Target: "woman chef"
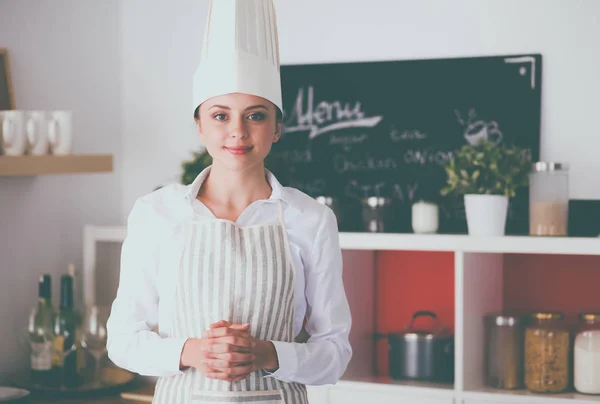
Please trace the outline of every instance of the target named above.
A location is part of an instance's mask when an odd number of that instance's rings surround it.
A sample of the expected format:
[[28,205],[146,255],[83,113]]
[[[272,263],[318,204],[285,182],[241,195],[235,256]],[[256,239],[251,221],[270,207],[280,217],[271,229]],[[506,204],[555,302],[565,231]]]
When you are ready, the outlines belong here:
[[[188,186],[170,185],[138,199],[129,215],[127,236],[122,248],[120,283],[108,323],[108,355],[116,365],[142,375],[159,376],[153,403],[200,403],[307,404],[306,385],[335,384],[344,372],[352,354],[348,339],[351,319],[342,281],[342,260],[334,212],[297,190],[282,186],[264,166],[264,160],[281,133],[282,107],[277,26],[272,0],[212,0],[201,60],[193,81],[194,113],[199,135],[214,161]],[[309,340],[297,341],[304,324]]]

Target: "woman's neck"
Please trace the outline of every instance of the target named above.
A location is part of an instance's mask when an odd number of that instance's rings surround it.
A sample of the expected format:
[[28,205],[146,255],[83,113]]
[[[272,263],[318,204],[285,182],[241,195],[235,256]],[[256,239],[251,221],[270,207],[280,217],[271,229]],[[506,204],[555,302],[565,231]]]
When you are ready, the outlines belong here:
[[266,178],[265,173],[264,165],[262,164],[247,170],[231,170],[221,165],[213,163],[208,176],[204,182],[199,192],[198,197],[201,201],[211,204],[217,204],[224,208],[236,210],[242,210],[252,203],[257,200],[269,198],[272,190]]

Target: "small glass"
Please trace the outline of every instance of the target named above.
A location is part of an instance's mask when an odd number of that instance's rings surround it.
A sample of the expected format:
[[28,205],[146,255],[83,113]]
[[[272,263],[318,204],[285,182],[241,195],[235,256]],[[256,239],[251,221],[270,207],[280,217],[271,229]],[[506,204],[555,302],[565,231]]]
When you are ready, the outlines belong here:
[[577,391],[587,394],[600,394],[600,313],[580,313],[581,323],[574,342],[574,386]]
[[533,392],[540,393],[557,393],[565,391],[569,385],[570,371],[570,358],[571,336],[569,330],[563,323],[563,313],[534,313],[532,324],[526,329],[525,342],[525,380],[526,388]]
[[564,164],[547,162],[538,162],[533,165],[532,170],[529,176],[529,221],[530,235],[537,236],[566,236],[568,227],[568,214],[569,194],[568,169]]
[[82,346],[90,352],[95,357],[95,368],[93,385],[102,385],[101,370],[101,360],[107,351],[106,347],[107,341],[107,331],[106,326],[110,311],[108,307],[102,306],[92,305],[86,308],[83,325],[82,334]]

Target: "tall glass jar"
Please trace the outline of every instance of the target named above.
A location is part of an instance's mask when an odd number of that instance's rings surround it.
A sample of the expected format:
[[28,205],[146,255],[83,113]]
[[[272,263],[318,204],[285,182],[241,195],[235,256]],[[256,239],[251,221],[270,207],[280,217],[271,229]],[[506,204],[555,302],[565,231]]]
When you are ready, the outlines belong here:
[[540,312],[534,313],[532,324],[526,328],[525,343],[525,385],[528,390],[538,393],[558,393],[566,390],[569,384],[570,370],[570,333],[567,327],[562,323],[563,313],[548,313]]
[[574,386],[577,391],[588,394],[600,394],[600,313],[580,313],[581,324],[575,338],[574,347]]
[[568,204],[569,200],[568,179],[568,169],[564,164],[548,162],[538,162],[533,165],[532,170],[529,176],[529,221],[530,235],[539,236],[563,236],[567,235],[568,222]]
[[521,317],[505,315],[488,315],[486,319],[486,384],[491,387],[505,389],[514,389],[522,387],[523,383],[523,375],[525,318]]

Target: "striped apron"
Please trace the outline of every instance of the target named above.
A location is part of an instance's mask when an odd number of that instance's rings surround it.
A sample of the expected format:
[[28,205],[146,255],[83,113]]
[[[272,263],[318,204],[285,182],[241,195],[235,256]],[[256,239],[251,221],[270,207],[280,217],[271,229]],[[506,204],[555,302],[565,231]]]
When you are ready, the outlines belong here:
[[[185,245],[177,279],[175,310],[168,328],[170,336],[200,338],[212,323],[222,320],[250,324],[250,332],[256,339],[293,342],[295,274],[283,219],[281,203],[279,200],[279,222],[241,227],[230,221],[222,219],[208,219],[187,223]],[[207,378],[199,371],[192,367],[182,374],[158,378],[153,404],[241,403],[266,404],[308,404],[306,386],[296,383],[285,383],[267,375],[262,371],[252,372],[246,380],[231,382]]]

